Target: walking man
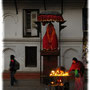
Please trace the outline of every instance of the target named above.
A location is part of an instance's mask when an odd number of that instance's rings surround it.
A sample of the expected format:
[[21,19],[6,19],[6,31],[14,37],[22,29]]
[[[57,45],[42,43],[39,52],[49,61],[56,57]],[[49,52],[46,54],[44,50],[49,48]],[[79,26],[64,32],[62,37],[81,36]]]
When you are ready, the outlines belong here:
[[15,74],[17,69],[16,68],[16,62],[15,57],[16,56],[12,55],[10,57],[10,74],[11,82],[11,86],[13,86],[15,82],[16,84],[17,82],[17,80],[15,78]]

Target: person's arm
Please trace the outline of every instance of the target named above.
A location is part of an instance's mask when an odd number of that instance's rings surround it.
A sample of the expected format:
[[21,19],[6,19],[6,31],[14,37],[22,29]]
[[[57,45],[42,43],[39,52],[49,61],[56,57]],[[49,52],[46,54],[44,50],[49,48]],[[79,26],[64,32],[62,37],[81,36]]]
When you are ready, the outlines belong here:
[[70,73],[72,71],[76,69],[76,65],[72,63],[72,64],[68,72]]
[[10,71],[13,70],[14,70],[14,62],[10,62]]

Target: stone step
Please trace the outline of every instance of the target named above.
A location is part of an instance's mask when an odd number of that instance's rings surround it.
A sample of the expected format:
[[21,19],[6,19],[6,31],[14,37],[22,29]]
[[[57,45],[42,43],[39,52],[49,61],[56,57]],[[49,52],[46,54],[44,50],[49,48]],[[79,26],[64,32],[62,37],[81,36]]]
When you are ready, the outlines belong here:
[[[39,72],[35,73],[36,72],[32,73],[34,72],[16,72],[15,77],[18,79],[39,79],[40,77],[40,73]],[[3,78],[4,80],[9,79],[10,79],[10,72],[8,71],[3,73]]]
[[45,87],[4,87],[3,90],[51,90],[49,88]]
[[31,80],[33,79],[29,80],[19,80],[17,84],[15,84],[12,88],[10,85],[10,80],[4,80],[3,83],[3,90],[49,90],[49,87],[43,84],[40,84],[40,80],[38,79],[33,80],[35,79]]
[[[18,80],[18,83],[13,86],[15,87],[11,87],[10,84],[10,80],[4,80],[3,83],[3,90],[54,90],[56,89],[53,87],[50,89],[50,87],[44,84],[42,84],[40,83],[40,79],[30,79],[28,80]],[[68,90],[73,90],[75,85],[74,81],[70,82],[69,81],[69,85],[70,89]],[[85,84],[85,90],[87,90],[87,81]]]
[[[17,81],[16,85],[24,87],[22,86],[41,86],[40,79],[31,79],[29,80],[18,80],[18,83]],[[10,80],[4,80],[3,83],[4,88],[5,87],[10,85]]]

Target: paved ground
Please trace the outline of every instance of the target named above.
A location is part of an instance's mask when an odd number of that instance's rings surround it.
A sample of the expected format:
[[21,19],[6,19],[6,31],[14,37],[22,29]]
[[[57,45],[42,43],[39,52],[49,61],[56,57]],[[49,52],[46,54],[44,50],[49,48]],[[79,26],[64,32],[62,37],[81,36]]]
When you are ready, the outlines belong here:
[[[3,90],[50,90],[50,87],[46,85],[40,83],[40,79],[31,79],[27,80],[18,80],[18,83],[13,87],[10,86],[10,80],[4,80],[3,83]],[[74,90],[74,81],[70,81],[70,90]],[[87,90],[87,83],[85,83],[85,89],[83,90]],[[52,87],[51,90],[55,90],[56,89]]]

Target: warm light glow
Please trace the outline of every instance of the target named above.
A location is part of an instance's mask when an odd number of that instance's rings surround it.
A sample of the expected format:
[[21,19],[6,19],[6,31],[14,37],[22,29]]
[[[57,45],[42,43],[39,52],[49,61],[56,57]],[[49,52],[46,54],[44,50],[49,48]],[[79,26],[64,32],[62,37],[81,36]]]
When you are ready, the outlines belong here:
[[50,72],[53,74],[55,74],[55,71],[53,70]]
[[67,72],[65,72],[61,70],[55,70],[57,71],[52,70],[50,74],[50,76],[69,76],[69,73]]
[[57,70],[56,73],[59,73],[59,70]]
[[70,76],[69,73],[70,72],[67,72],[63,69],[57,68],[56,70],[52,70],[49,75],[50,77],[54,77],[55,81],[51,81],[51,83],[50,81],[51,85],[64,86],[63,78],[62,77]]
[[60,82],[63,82],[61,80],[60,78]]
[[60,82],[60,86],[63,86],[65,84],[61,83]]
[[51,83],[52,84],[54,84],[53,80]]

